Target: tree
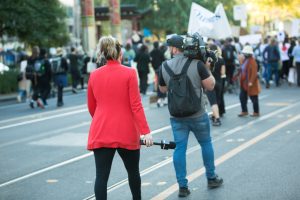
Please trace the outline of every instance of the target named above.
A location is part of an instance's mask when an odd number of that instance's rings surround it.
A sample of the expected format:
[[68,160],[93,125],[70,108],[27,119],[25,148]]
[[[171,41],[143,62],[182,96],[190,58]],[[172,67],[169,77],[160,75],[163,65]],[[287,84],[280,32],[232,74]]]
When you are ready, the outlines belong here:
[[31,46],[35,45],[44,46],[42,47],[58,46],[66,44],[68,42],[69,38],[67,31],[67,27],[65,23],[66,11],[64,7],[60,4],[58,0],[13,0],[1,0],[0,9],[0,37],[6,35],[10,37],[15,36],[22,42]]
[[250,1],[244,0],[240,0],[241,3],[243,3],[247,4],[248,14],[249,12],[250,18],[252,23],[259,24],[264,24],[269,21],[269,22],[275,20],[286,20],[295,18],[300,17],[300,7],[299,0],[287,0],[283,1],[277,0],[254,0]]

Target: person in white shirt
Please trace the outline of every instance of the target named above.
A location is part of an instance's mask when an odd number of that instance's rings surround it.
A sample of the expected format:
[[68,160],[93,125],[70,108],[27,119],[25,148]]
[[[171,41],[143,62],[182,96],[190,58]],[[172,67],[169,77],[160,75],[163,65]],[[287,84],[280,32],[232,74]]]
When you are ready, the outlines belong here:
[[282,43],[281,42],[279,46],[280,52],[280,56],[282,64],[282,70],[281,68],[280,78],[283,79],[287,79],[289,71],[289,61],[288,50],[290,46],[290,45],[287,40]]

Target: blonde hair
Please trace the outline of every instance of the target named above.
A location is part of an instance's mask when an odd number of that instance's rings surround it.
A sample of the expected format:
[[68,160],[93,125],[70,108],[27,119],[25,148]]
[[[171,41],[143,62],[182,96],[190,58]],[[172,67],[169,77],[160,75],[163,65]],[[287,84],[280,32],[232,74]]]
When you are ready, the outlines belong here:
[[98,51],[97,56],[97,62],[101,61],[104,57],[105,60],[116,60],[119,58],[121,51],[121,46],[117,40],[111,36],[104,36],[100,38],[97,47]]

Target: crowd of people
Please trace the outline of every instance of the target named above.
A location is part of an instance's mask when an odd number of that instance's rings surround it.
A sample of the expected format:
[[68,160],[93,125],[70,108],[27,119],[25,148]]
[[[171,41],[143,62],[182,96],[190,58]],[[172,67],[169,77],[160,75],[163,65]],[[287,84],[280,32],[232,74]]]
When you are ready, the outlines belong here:
[[78,91],[78,85],[80,85],[82,90],[84,89],[88,79],[88,65],[92,60],[87,54],[79,53],[77,49],[72,46],[69,54],[66,54],[65,50],[60,47],[56,48],[53,53],[49,53],[50,51],[44,48],[40,48],[37,46],[32,47],[32,54],[29,56],[23,55],[20,60],[20,73],[17,78],[19,86],[19,93],[17,97],[18,102],[27,101],[32,109],[36,107],[45,108],[48,104],[47,99],[51,96],[57,96],[57,107],[60,107],[64,105],[63,96],[63,91],[66,86],[68,86],[68,74],[70,74],[72,91],[75,95]]
[[[217,59],[215,63],[209,59],[205,61],[190,58],[184,55],[184,37],[174,34],[163,44],[156,41],[152,44],[138,35],[133,36],[131,41],[122,47],[116,39],[110,36],[99,38],[97,57],[93,58],[78,52],[76,48],[72,47],[67,55],[62,48],[57,48],[55,54],[51,54],[45,49],[37,47],[32,47],[32,55],[28,57],[24,56],[20,62],[20,77],[18,77],[20,88],[18,99],[27,98],[30,108],[39,107],[44,109],[52,89],[56,87],[57,95],[57,107],[64,106],[63,91],[68,84],[68,73],[70,74],[72,91],[75,95],[79,83],[84,90],[84,84],[88,82],[87,93],[87,104],[92,119],[87,148],[94,152],[96,171],[95,194],[97,199],[107,199],[107,183],[113,158],[116,151],[121,156],[128,174],[130,188],[134,199],[141,199],[141,181],[139,172],[140,142],[149,146],[153,145],[153,141],[140,98],[148,91],[148,76],[151,66],[155,72],[154,85],[154,90],[157,94],[157,107],[168,105],[173,136],[176,146],[173,157],[174,168],[179,188],[178,197],[185,197],[189,195],[188,182],[186,175],[186,152],[190,131],[194,134],[201,148],[206,175],[208,187],[213,188],[220,187],[224,180],[215,173],[214,152],[211,138],[210,119],[213,126],[222,126],[221,117],[226,113],[224,97],[224,93],[235,93],[238,89],[241,111],[237,116],[244,117],[249,115],[247,104],[249,97],[253,106],[253,111],[249,116],[257,118],[261,115],[258,96],[261,91],[261,84],[265,84],[265,89],[270,89],[273,84],[277,87],[285,83],[296,83],[300,88],[300,40],[286,37],[283,42],[278,42],[276,37],[267,37],[260,43],[255,45],[248,43],[242,45],[237,38],[222,40],[207,39],[207,49],[215,53]],[[186,94],[197,100],[194,105],[188,105],[177,99],[180,94],[182,99]],[[213,114],[209,117],[206,108],[206,96]],[[189,87],[188,92],[181,87]],[[136,71],[132,67],[136,62]],[[184,80],[184,84],[178,82]]]

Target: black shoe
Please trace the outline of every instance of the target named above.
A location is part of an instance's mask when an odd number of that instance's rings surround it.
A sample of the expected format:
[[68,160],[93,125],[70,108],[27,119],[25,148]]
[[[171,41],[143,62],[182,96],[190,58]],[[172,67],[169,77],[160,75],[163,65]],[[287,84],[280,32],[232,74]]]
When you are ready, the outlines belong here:
[[77,90],[76,89],[72,89],[72,93],[75,94],[77,94]]
[[215,126],[221,126],[221,122],[219,118],[214,118],[212,122],[212,125]]
[[214,121],[215,119],[216,118],[212,115],[209,116],[210,120]]
[[58,102],[57,105],[57,107],[61,107],[65,104],[62,102]]
[[211,188],[215,188],[220,187],[223,183],[223,179],[218,177],[217,175],[216,177],[212,179],[208,179],[208,187]]
[[179,190],[178,198],[179,197],[186,197],[190,194],[190,190],[189,189],[184,187],[180,187]]
[[34,106],[34,102],[35,101],[31,100],[29,105],[33,110]]

